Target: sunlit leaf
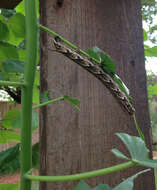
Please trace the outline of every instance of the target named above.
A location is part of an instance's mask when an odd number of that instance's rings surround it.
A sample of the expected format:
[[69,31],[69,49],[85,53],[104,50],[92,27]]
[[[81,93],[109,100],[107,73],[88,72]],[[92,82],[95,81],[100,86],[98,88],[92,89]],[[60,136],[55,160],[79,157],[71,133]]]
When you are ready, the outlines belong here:
[[19,190],[19,185],[17,184],[0,184],[0,190]]
[[11,17],[10,18],[8,22],[9,29],[12,30],[12,31],[16,37],[21,37],[21,38],[25,37],[25,19],[24,15],[21,14],[21,13],[17,13],[15,14]]
[[9,59],[18,59],[18,53],[16,47],[8,43],[0,42],[0,61],[5,61]]
[[[16,9],[16,12],[20,13],[24,15],[25,15],[24,2],[24,0],[22,1],[17,5],[15,11]],[[39,19],[39,1],[36,1],[37,11],[37,16]]]
[[146,30],[143,29],[143,36],[145,42],[146,40],[147,42],[148,38]]
[[20,142],[20,134],[10,130],[0,130],[0,144],[12,142]]
[[157,57],[157,46],[153,46],[155,47],[145,49],[145,56],[150,57]]

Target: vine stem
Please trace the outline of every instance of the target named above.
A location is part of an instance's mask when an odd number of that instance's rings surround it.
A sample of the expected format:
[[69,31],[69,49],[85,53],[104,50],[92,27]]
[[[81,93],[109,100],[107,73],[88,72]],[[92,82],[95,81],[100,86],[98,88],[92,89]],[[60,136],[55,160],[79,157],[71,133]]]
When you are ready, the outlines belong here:
[[25,178],[24,179],[24,174],[29,171],[32,167],[32,101],[33,87],[35,75],[37,59],[37,44],[38,28],[37,24],[36,7],[36,1],[34,0],[25,0],[25,12],[26,18],[25,16],[26,25],[25,23],[26,29],[26,64],[24,74],[24,84],[26,84],[22,89],[22,108],[21,115],[22,113],[22,118],[21,125],[22,123],[21,136],[21,170],[20,189],[23,190],[31,190],[31,181]]
[[0,86],[25,86],[25,83],[21,82],[16,82],[8,81],[4,81],[0,80]]
[[82,173],[78,174],[69,175],[61,176],[36,176],[28,174],[31,173],[31,169],[28,173],[25,174],[25,178],[34,181],[38,181],[55,182],[71,181],[85,179],[99,176],[112,173],[129,168],[137,164],[132,161],[128,161],[130,162],[127,162],[117,165],[107,168],[102,169],[89,172]]
[[[89,54],[84,51],[81,49],[80,49],[76,46],[67,40],[66,40],[61,36],[48,28],[40,24],[39,23],[39,28],[47,32],[53,36],[54,37],[59,37],[60,40],[69,47],[75,50],[79,50],[79,53],[88,58],[89,58]],[[92,57],[90,57],[91,60],[99,64],[101,63],[96,59]]]
[[46,105],[56,102],[60,100],[64,100],[64,96],[62,96],[55,99],[51,100],[50,100],[46,102],[33,106],[33,109],[39,108]]

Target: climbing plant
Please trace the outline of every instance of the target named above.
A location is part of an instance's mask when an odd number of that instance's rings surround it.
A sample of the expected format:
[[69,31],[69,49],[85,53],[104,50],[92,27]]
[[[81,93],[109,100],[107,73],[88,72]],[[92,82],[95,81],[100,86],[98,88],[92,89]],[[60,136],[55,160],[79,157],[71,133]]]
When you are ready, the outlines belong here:
[[[149,151],[146,147],[143,134],[137,124],[134,112],[133,102],[128,89],[124,83],[116,73],[116,65],[110,56],[97,47],[90,48],[87,53],[76,46],[75,46],[58,34],[42,25],[38,24],[36,12],[36,6],[35,1],[27,0],[25,2],[25,12],[23,11],[24,6],[23,1],[14,11],[5,10],[1,10],[0,23],[2,29],[0,33],[0,81],[1,89],[6,91],[17,103],[21,103],[22,107],[21,111],[17,110],[10,110],[4,117],[1,123],[3,130],[0,131],[5,131],[6,143],[14,140],[22,143],[6,151],[1,153],[0,165],[3,166],[6,160],[5,157],[10,158],[7,169],[4,166],[0,172],[4,173],[9,169],[9,171],[15,171],[21,163],[21,174],[20,189],[25,190],[31,190],[31,181],[44,181],[51,182],[80,180],[107,174],[115,172],[135,166],[144,166],[150,168],[157,168],[157,161],[149,159],[148,154]],[[130,154],[129,158],[117,149],[110,150],[119,158],[125,160],[124,163],[110,167],[86,173],[62,176],[35,176],[31,174],[32,168],[36,166],[36,162],[32,166],[32,151],[31,138],[32,130],[38,126],[38,116],[34,110],[35,109],[62,100],[66,100],[72,103],[77,109],[78,107],[79,101],[64,95],[55,99],[51,100],[49,96],[49,88],[42,96],[42,102],[39,103],[39,84],[38,47],[38,32],[39,28],[52,35],[52,42],[57,51],[63,54],[88,71],[94,76],[98,78],[111,92],[120,104],[134,119],[140,137],[131,136],[124,133],[118,133],[116,134],[121,140],[124,143]],[[112,189],[116,190],[129,189],[129,190],[133,189],[133,180],[142,173],[150,171],[148,169],[140,172],[125,180],[117,186],[112,188],[105,184],[101,184],[94,188],[92,188],[83,181],[80,181],[74,190],[90,189],[101,190],[101,189],[108,190]],[[21,125],[21,136],[13,130],[19,128]],[[21,149],[21,161],[19,164],[19,146]],[[33,149],[36,154],[38,145],[34,145]],[[12,160],[12,156],[15,154],[16,155]],[[32,106],[33,103],[37,105]]]

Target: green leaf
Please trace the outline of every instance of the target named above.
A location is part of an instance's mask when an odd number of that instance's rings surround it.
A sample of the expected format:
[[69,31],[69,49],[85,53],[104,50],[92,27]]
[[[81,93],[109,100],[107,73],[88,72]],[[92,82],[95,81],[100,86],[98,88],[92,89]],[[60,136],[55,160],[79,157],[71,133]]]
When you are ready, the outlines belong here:
[[16,13],[15,10],[11,9],[2,9],[4,8],[0,9],[1,11],[1,13],[0,14],[4,16],[5,18],[9,18],[10,17]]
[[41,95],[40,100],[41,98],[41,103],[43,103],[48,101],[52,98],[50,98],[50,94],[48,94],[52,91],[51,90],[48,90],[44,91]]
[[157,94],[157,84],[156,84],[152,86],[148,86],[147,90],[148,88],[148,91],[149,95],[154,96],[156,96]]
[[19,60],[22,61],[24,61],[25,63],[26,57],[26,50],[22,49],[18,49]]
[[[17,128],[21,128],[21,115],[20,110],[16,109],[11,109],[13,110],[9,110],[4,117],[2,122],[2,126],[6,128],[13,128],[13,129]],[[38,127],[39,123],[39,116],[33,109],[32,114],[32,130],[34,130]]]
[[143,29],[143,36],[145,42],[146,40],[147,42],[148,38],[146,30]]
[[145,56],[150,57],[157,57],[157,46],[153,46],[155,47],[145,49]]
[[0,42],[0,61],[5,61],[9,59],[18,59],[18,53],[16,47],[8,43],[2,42]]
[[4,151],[1,151],[0,154],[0,175],[9,174],[9,173],[13,173],[18,172],[16,171],[20,168],[20,164],[19,160],[20,152],[19,150],[20,144],[16,144],[16,145]]
[[0,190],[19,190],[19,185],[17,184],[0,184]]
[[9,110],[5,115],[2,120],[2,123],[1,123],[3,127],[8,128],[12,128],[12,123],[18,119],[16,118],[19,118],[20,111],[17,109],[11,109],[13,110]]
[[17,13],[15,14],[11,17],[10,18],[8,22],[8,26],[9,28],[13,33],[16,37],[24,38],[25,36],[25,16],[20,13]]
[[79,109],[78,104],[80,104],[80,101],[79,100],[75,98],[71,98],[68,96],[64,96],[64,99],[73,104],[76,109],[80,110],[80,107]]
[[138,177],[138,175],[139,175],[146,172],[150,171],[150,169],[145,170],[141,171],[134,175],[128,178],[121,183],[117,186],[112,189],[115,190],[133,190],[133,186],[134,186],[133,182],[136,177]]
[[0,144],[2,144],[12,142],[20,142],[20,134],[13,132],[15,131],[7,130],[0,130]]
[[17,13],[21,13],[21,14],[25,15],[25,9],[24,4],[24,0],[22,1],[17,5],[15,9]]
[[11,59],[10,60],[4,61],[3,64],[4,70],[7,72],[17,72],[24,73],[24,70],[25,62],[19,60],[15,60]]
[[81,180],[74,189],[75,190],[91,190],[91,189],[88,184]]
[[[24,0],[22,1],[17,5],[15,11],[16,9],[16,12],[20,13],[24,15],[25,15],[24,2]],[[36,1],[37,14],[37,18],[39,18],[39,1]]]
[[0,22],[0,40],[4,40],[8,38],[9,34],[9,30],[7,26],[7,24],[6,24],[1,21]]
[[89,54],[90,55],[96,59],[100,62],[100,66],[101,66],[103,70],[112,76],[116,73],[115,72],[116,66],[114,62],[109,55],[108,55],[99,48],[95,46],[94,47],[88,50]]
[[[136,163],[140,165],[153,168],[157,168],[157,160],[153,160],[149,159],[149,154],[148,156],[149,151],[146,146],[144,141],[140,138],[135,136],[131,136],[125,133],[117,133],[116,135],[120,138],[127,148],[128,149],[131,156],[132,157],[128,159],[131,160]],[[124,154],[117,150],[113,149],[114,150],[111,150],[116,156],[123,159],[127,159],[127,158]]]
[[111,58],[110,56],[103,52],[102,51],[101,56],[102,62],[101,60],[102,67],[104,70],[112,76],[116,73],[115,72],[116,66],[114,62]]
[[117,149],[112,149],[111,152],[117,156],[117,157],[125,160],[129,160],[129,158],[122,153]]
[[96,187],[91,189],[94,190],[111,190],[113,189],[106,184],[100,184]]
[[101,59],[99,55],[98,57],[98,55],[93,49],[95,48],[97,47],[92,47],[94,48],[92,49],[88,49],[88,52],[89,56],[95,59],[99,62],[101,62]]

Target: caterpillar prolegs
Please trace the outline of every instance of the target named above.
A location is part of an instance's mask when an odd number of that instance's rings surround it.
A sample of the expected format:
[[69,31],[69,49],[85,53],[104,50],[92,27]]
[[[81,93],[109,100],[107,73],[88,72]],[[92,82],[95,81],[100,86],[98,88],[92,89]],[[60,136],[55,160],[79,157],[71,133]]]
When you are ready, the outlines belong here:
[[78,50],[74,50],[68,47],[61,43],[59,38],[55,38],[54,40],[53,38],[53,42],[57,52],[61,53],[65,56],[79,65],[91,73],[103,83],[110,91],[113,95],[118,101],[123,108],[131,115],[133,115],[135,111],[134,107],[133,107],[125,93],[121,90],[117,83],[113,80],[111,76],[104,71],[99,65],[92,60],[91,59],[90,57],[88,58],[85,57],[80,54],[79,49]]

